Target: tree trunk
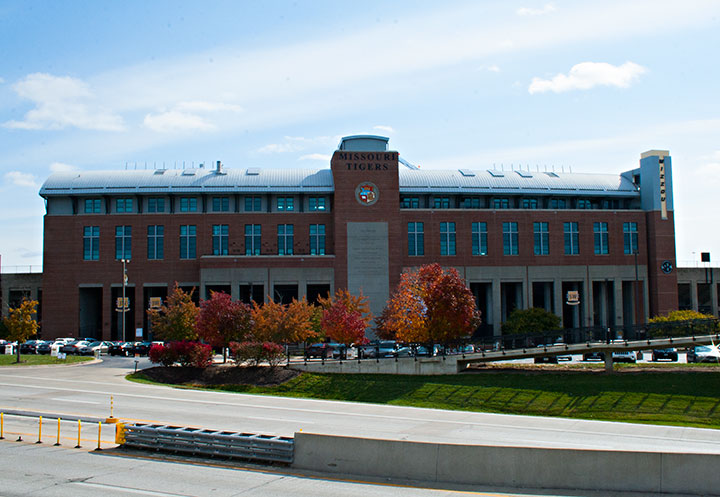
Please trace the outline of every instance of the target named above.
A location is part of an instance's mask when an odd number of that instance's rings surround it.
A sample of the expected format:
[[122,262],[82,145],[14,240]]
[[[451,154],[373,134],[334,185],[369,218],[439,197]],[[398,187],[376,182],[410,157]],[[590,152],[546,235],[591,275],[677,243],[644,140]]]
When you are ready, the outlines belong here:
[[16,363],[20,363],[20,344],[18,340],[18,344],[16,346],[16,354],[17,360],[16,358]]

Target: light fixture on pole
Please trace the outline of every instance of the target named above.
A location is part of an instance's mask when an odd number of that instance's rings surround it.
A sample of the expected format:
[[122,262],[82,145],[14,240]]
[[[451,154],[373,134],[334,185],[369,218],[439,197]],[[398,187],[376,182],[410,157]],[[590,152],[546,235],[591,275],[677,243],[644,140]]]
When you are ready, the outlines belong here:
[[128,279],[127,274],[126,264],[130,263],[130,259],[126,259],[122,258],[121,261],[123,265],[122,297],[122,301],[121,306],[119,306],[122,318],[122,326],[121,339],[124,340],[126,339],[126,313],[129,308],[128,302],[126,296],[126,288]]

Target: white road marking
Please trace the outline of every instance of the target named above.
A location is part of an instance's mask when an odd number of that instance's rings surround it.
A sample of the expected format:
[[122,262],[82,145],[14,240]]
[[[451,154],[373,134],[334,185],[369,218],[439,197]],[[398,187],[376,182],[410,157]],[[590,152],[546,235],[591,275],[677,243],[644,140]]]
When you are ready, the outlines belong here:
[[88,401],[79,400],[75,399],[58,398],[54,398],[49,400],[64,402],[82,403],[85,404],[96,404],[94,405],[100,404],[100,402]]
[[186,494],[181,494],[160,492],[151,490],[147,490],[131,488],[119,486],[87,482],[70,482],[74,485],[89,487],[104,490],[108,490],[120,492],[127,494],[135,494],[152,496],[163,497],[192,497]]

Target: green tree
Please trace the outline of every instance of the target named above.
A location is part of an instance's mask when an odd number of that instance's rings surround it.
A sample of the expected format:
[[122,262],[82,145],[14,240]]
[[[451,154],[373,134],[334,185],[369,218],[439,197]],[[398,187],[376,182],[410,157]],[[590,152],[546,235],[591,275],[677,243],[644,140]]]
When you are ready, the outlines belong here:
[[38,324],[34,316],[38,302],[34,300],[23,300],[19,307],[9,309],[9,315],[3,321],[4,324],[8,331],[8,338],[12,341],[17,341],[17,357],[16,362],[20,363],[20,344],[36,334],[38,329]]
[[657,316],[649,320],[648,332],[650,336],[655,337],[680,336],[686,336],[696,334],[712,334],[717,332],[718,328],[718,322],[713,315],[708,315],[692,310],[675,310],[663,316]]
[[199,310],[192,300],[193,289],[189,292],[185,292],[180,288],[176,282],[172,293],[167,297],[166,301],[160,308],[147,311],[152,324],[155,336],[161,340],[170,341],[193,340],[197,339],[197,334],[195,330],[195,325]]
[[502,323],[502,330],[503,334],[525,334],[561,330],[561,319],[556,315],[541,308],[531,308],[529,309],[517,309],[512,312],[506,322]]

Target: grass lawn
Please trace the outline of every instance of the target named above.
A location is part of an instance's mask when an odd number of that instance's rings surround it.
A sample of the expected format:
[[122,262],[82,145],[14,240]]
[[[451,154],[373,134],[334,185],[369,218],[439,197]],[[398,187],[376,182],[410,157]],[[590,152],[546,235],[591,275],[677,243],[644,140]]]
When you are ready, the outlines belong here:
[[48,355],[26,355],[21,355],[19,364],[16,363],[17,355],[0,355],[0,366],[18,366],[41,365],[46,365],[63,364],[85,362],[94,359],[90,356],[70,356],[69,354],[65,360],[60,360],[55,357]]
[[[591,371],[488,371],[456,375],[430,376],[328,374],[305,373],[283,384],[271,388],[248,385],[227,385],[203,388],[245,393],[362,402],[454,410],[530,415],[688,426],[720,429],[720,368],[715,367],[702,371],[684,371],[675,367],[664,371],[629,372],[609,375]],[[128,378],[138,381],[148,381],[140,371]]]

